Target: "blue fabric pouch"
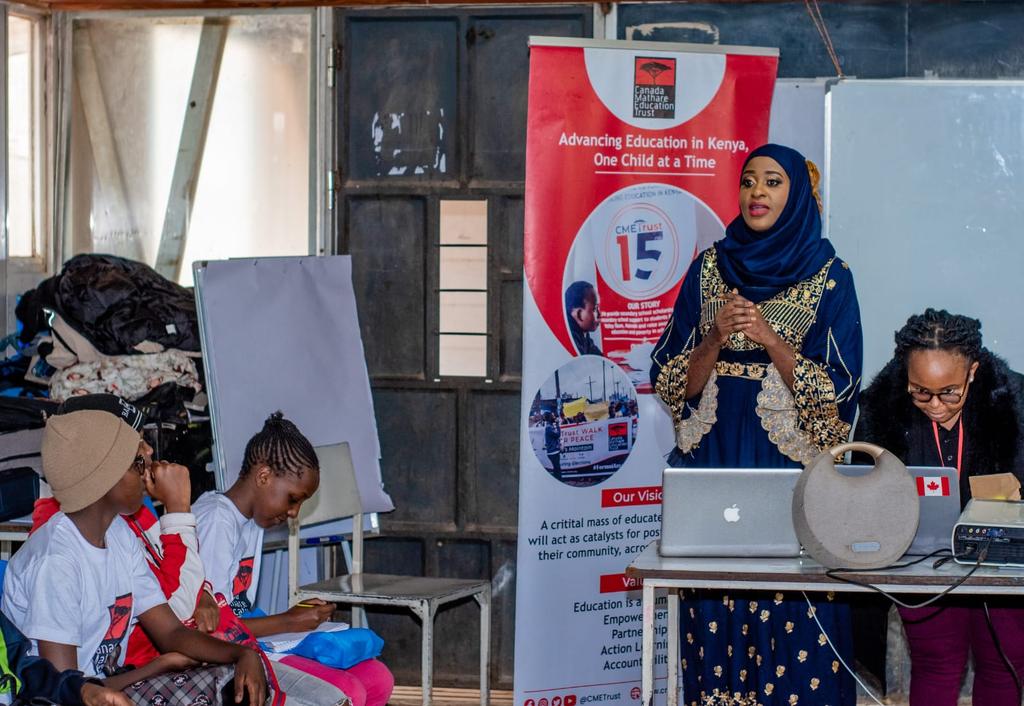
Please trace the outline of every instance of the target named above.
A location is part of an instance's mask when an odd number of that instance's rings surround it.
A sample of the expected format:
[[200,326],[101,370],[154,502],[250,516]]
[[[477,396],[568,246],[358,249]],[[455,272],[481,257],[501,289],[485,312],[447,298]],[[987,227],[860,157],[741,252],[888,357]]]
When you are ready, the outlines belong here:
[[347,669],[365,660],[380,656],[385,641],[369,628],[350,628],[333,632],[312,632],[288,652],[314,660],[324,665],[342,669]]

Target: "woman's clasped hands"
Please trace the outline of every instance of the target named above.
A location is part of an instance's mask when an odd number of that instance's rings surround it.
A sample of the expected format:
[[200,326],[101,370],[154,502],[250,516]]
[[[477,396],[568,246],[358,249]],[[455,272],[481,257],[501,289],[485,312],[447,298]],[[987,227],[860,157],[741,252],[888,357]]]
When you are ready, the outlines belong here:
[[778,336],[764,318],[758,306],[738,293],[738,290],[734,289],[726,293],[726,302],[716,316],[714,330],[720,342],[724,343],[732,333],[740,334],[754,342],[765,346]]

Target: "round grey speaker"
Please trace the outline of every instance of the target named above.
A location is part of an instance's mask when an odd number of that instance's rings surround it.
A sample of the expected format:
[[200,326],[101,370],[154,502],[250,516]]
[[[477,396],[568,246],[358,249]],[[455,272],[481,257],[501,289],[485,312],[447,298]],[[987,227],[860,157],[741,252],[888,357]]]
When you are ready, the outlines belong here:
[[[872,444],[854,442],[837,446],[821,454],[805,467],[795,487],[792,506],[792,517],[796,534],[808,555],[826,567],[868,569],[886,567],[898,560],[910,546],[916,533],[919,520],[919,503],[915,481],[901,461],[889,451]],[[836,469],[835,458],[848,451],[868,452],[874,459],[874,469],[865,475],[847,476]]]

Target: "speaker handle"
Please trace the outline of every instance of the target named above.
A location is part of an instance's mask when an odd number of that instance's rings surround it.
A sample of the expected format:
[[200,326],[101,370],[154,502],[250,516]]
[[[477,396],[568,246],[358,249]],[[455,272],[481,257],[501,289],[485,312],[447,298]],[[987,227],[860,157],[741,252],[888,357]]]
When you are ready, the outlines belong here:
[[868,453],[877,461],[886,450],[882,447],[871,443],[854,441],[835,446],[828,450],[828,454],[834,457],[844,454],[849,451]]

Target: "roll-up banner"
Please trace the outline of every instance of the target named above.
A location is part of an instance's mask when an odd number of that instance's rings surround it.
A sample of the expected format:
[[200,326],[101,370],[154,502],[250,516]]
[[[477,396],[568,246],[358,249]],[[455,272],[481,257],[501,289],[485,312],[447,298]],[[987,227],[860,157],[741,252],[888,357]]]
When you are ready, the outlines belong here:
[[[515,706],[579,706],[601,702],[634,703],[640,699],[641,617],[639,591],[623,573],[632,556],[659,536],[662,473],[674,437],[668,409],[654,396],[649,379],[650,353],[669,318],[683,278],[694,255],[724,235],[724,227],[737,213],[738,173],[748,151],[766,141],[778,53],[775,49],[532,37],[528,115],[524,252],[524,343],[515,655]],[[665,699],[664,629],[657,636],[656,694]]]

